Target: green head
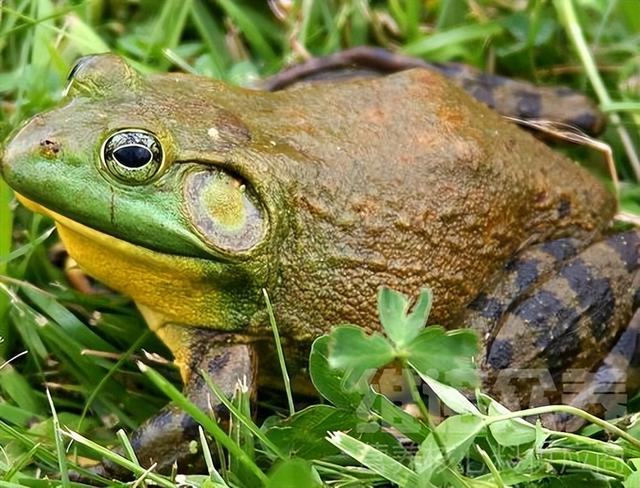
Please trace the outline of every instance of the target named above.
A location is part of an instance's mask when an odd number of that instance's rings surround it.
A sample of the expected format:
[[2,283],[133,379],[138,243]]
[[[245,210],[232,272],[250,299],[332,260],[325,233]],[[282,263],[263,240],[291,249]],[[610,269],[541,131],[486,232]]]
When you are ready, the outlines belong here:
[[[119,57],[107,54],[82,58],[71,72],[61,105],[30,120],[15,133],[5,149],[1,172],[6,180],[30,206],[55,218],[70,253],[92,274],[119,290],[129,294],[143,307],[172,320],[185,320],[183,310],[167,295],[174,294],[194,308],[207,308],[186,321],[228,329],[245,324],[260,298],[260,288],[269,284],[268,261],[278,223],[273,218],[278,214],[278,181],[255,177],[262,163],[256,161],[256,142],[244,122],[228,106],[236,99],[246,102],[252,98],[251,92],[233,89],[211,80],[175,75],[142,76]],[[164,268],[169,275],[154,278]]]

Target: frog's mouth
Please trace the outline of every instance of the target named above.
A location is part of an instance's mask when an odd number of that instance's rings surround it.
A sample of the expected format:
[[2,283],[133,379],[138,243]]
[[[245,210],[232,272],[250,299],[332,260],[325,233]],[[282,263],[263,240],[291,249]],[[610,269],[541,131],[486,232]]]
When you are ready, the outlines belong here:
[[[24,206],[33,211],[51,218],[55,222],[62,240],[69,254],[89,273],[110,286],[109,269],[115,266],[125,267],[133,270],[141,265],[146,269],[169,270],[173,272],[186,268],[195,270],[205,266],[203,259],[165,253],[150,249],[118,238],[81,223],[54,211],[16,192],[16,197]],[[119,288],[116,284],[115,289]]]
[[49,217],[55,221],[56,225],[70,230],[82,236],[91,241],[99,243],[108,248],[131,248],[131,254],[152,253],[162,255],[164,254],[141,246],[133,244],[97,230],[56,212],[16,192],[16,198],[27,208],[32,211]]

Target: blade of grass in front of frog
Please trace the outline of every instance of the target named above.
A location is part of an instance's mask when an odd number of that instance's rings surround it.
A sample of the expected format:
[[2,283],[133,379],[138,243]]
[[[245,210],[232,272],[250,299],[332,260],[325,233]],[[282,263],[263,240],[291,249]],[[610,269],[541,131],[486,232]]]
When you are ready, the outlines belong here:
[[203,454],[209,475],[211,481],[222,486],[223,487],[228,488],[227,484],[222,477],[215,467],[211,453],[204,431],[199,424],[198,429],[200,442],[202,449]]
[[265,301],[271,327],[273,332],[280,368],[282,373],[285,390],[287,398],[290,416],[295,413],[295,406],[294,406],[290,380],[287,369],[284,355],[280,337],[272,305],[268,295],[267,290],[263,288],[263,294]]
[[350,436],[342,432],[330,432],[325,439],[343,452],[356,460],[371,470],[393,483],[403,486],[413,486],[434,487],[431,483],[419,483],[418,475],[413,471],[386,454],[365,443]]
[[[255,461],[254,451],[251,444],[245,444],[246,438],[244,434],[248,434],[251,438],[251,432],[240,422],[236,416],[232,415],[231,414],[230,419],[228,432],[233,441],[244,450],[248,457]],[[241,398],[243,388],[241,384],[241,380],[238,380],[235,390],[230,400],[231,403],[236,411],[241,412]],[[228,459],[230,471],[238,474],[239,478],[242,479],[242,470],[239,461],[229,453],[229,459]]]
[[165,47],[162,51],[162,55],[168,60],[175,66],[180,69],[184,72],[193,75],[198,75],[199,73],[189,64],[185,58],[181,56],[174,50]]
[[638,112],[640,111],[640,102],[632,101],[611,101],[606,104],[602,104],[600,108],[603,112],[619,112],[623,111]]
[[132,446],[126,434],[123,429],[119,429],[116,434],[117,437],[124,450],[125,453],[129,460],[138,466],[144,469],[140,464],[138,459]]
[[[157,463],[154,463],[136,478],[131,486],[133,488],[137,488],[140,486],[146,488],[147,485],[145,481],[149,474],[153,472],[157,468]],[[173,464],[172,471],[169,477],[172,483],[175,481],[176,474],[175,472],[177,469],[177,464]]]
[[[230,422],[231,434],[237,444],[243,448],[243,449],[251,459],[255,460],[255,445],[253,432],[243,423],[232,417]],[[231,401],[235,409],[246,419],[251,420],[251,397],[247,383],[245,378],[238,380],[234,394]],[[230,460],[231,471],[238,472],[238,466],[234,466],[233,463],[238,464],[232,457]]]
[[47,387],[46,394],[49,404],[52,416],[53,433],[55,442],[57,458],[61,480],[61,483],[64,488],[69,488],[70,484],[67,462],[64,445],[62,439],[59,420],[57,414],[53,400],[50,393],[50,391]]
[[234,441],[222,430],[218,424],[183,395],[169,382],[153,369],[146,365],[138,361],[138,366],[143,373],[151,380],[153,384],[176,404],[192,417],[229,452],[233,455],[237,457],[244,467],[254,474],[259,481],[263,484],[267,484],[267,477],[260,469]]
[[199,373],[209,388],[237,420],[250,430],[256,438],[258,438],[265,447],[272,451],[272,454],[283,460],[287,458],[273,442],[266,437],[260,428],[252,421],[250,417],[239,410],[224,394],[210,376],[205,370],[200,369]]
[[175,484],[165,477],[152,472],[148,472],[143,468],[126,458],[92,441],[78,433],[64,428],[61,433],[72,440],[81,444],[93,450],[102,458],[110,461],[130,471],[136,476],[141,476],[146,474],[150,480],[163,487],[168,488],[175,488]]
[[568,124],[545,120],[525,120],[508,116],[503,117],[521,125],[526,126],[557,139],[592,148],[603,155],[613,187],[615,197],[619,202],[620,196],[620,183],[618,174],[613,155],[612,149],[610,145],[598,139],[589,136],[583,133],[578,129]]

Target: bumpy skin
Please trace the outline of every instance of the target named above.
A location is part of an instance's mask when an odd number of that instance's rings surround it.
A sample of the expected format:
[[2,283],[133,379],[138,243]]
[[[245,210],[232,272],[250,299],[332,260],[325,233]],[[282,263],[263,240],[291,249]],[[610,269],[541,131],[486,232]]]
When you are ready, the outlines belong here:
[[484,73],[470,66],[456,63],[431,63],[418,58],[396,54],[384,49],[365,46],[360,46],[319,58],[313,58],[303,63],[295,65],[259,83],[265,90],[279,90],[291,87],[301,83],[316,82],[325,80],[378,76],[413,68],[422,68],[438,72],[448,78],[475,98],[503,115],[522,120],[541,119],[574,127],[593,135],[599,134],[604,128],[605,118],[592,101],[583,94],[564,87],[545,87],[535,86],[527,82]]
[[[178,74],[140,76],[118,57],[103,55],[84,59],[73,72],[68,95],[59,107],[37,116],[20,129],[5,148],[1,173],[29,207],[54,217],[68,251],[87,272],[134,299],[149,324],[172,349],[190,394],[201,395],[202,386],[192,364],[207,364],[229,342],[247,346],[238,365],[208,368],[218,380],[230,385],[228,376],[253,376],[249,351],[254,343],[268,352],[270,334],[260,289],[268,289],[289,354],[304,356],[311,340],[337,323],[352,322],[370,330],[378,328],[375,303],[376,290],[384,284],[413,295],[423,286],[432,286],[436,298],[431,320],[449,326],[461,326],[467,319],[486,336],[487,359],[481,362],[486,371],[516,363],[505,351],[505,340],[533,356],[567,352],[562,349],[545,349],[542,338],[523,331],[537,320],[505,305],[520,303],[521,294],[535,298],[538,287],[585,310],[580,290],[554,282],[552,269],[573,269],[570,260],[556,259],[523,290],[499,289],[513,259],[528,260],[527,247],[568,237],[577,251],[603,236],[616,208],[613,197],[585,170],[557,154],[433,72],[416,69],[376,79],[306,85],[290,91],[267,93],[232,87],[213,80]],[[206,202],[219,201],[227,194],[248,196],[258,210],[250,228],[251,245],[222,246],[219,229],[195,218],[191,210],[200,196],[187,189],[197,174],[225,175],[237,184],[217,186]],[[102,146],[113,132],[124,129],[142,129],[156,135],[166,154],[159,174],[143,184],[130,185],[114,177],[101,160]],[[596,367],[619,335],[633,307],[629,298],[614,299],[625,305],[605,319],[606,334],[585,340],[580,364]],[[635,234],[630,234],[621,252],[634,262],[628,266],[609,252],[602,261],[596,248],[589,257],[603,275],[613,264],[611,292],[627,298],[637,265]],[[154,419],[137,436],[146,446],[174,443],[181,422],[173,418],[166,433]],[[482,299],[504,299],[502,314],[489,325],[482,323]],[[593,322],[592,316],[572,322],[573,331],[587,336]],[[232,216],[239,199],[223,204],[226,218]],[[201,330],[207,330],[207,349],[193,346],[202,342]],[[595,277],[588,272],[578,282],[587,284]],[[205,209],[214,217],[220,209],[212,204]],[[271,355],[260,353],[260,362],[269,362]],[[260,381],[274,369],[269,364]],[[617,249],[607,240],[603,249]]]

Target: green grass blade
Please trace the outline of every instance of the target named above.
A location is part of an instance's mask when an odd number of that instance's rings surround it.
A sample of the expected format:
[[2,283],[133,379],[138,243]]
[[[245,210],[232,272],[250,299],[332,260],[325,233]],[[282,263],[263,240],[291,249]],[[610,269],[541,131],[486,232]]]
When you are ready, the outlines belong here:
[[225,44],[224,35],[210,13],[204,6],[202,0],[193,0],[193,6],[190,12],[192,21],[208,50],[214,71],[211,76],[221,79],[225,79],[227,71],[231,63]]
[[36,392],[25,378],[12,365],[5,363],[0,370],[0,389],[6,398],[10,399],[18,406],[26,411],[40,414],[44,414],[44,406]]
[[129,460],[138,466],[142,468],[137,457],[133,448],[124,430],[120,429],[117,432],[117,436],[123,449]]
[[72,440],[85,446],[93,450],[103,458],[107,459],[129,470],[137,476],[141,476],[145,475],[151,480],[157,484],[165,488],[175,488],[175,484],[166,478],[155,473],[149,472],[135,463],[98,444],[75,432],[68,430],[62,430],[61,432]]
[[69,488],[70,484],[67,462],[65,454],[65,449],[61,434],[60,425],[56,410],[49,389],[47,389],[46,392],[52,415],[53,428],[58,464],[60,471],[61,483],[64,488]]
[[173,401],[177,405],[190,415],[210,434],[226,449],[240,461],[244,466],[248,470],[255,475],[257,479],[266,484],[267,480],[266,476],[260,469],[247,455],[218,425],[218,424],[179,392],[176,388],[153,369],[138,361],[139,368],[154,384],[159,389]]
[[[560,20],[564,25],[568,35],[578,55],[597,96],[601,104],[608,107],[612,102],[611,98],[604,82],[601,77],[598,69],[587,44],[580,25],[578,21],[572,0],[554,0],[554,4],[558,13]],[[635,173],[636,181],[640,180],[640,160],[630,135],[622,125],[622,121],[620,117],[617,113],[611,113],[610,116],[611,121],[617,128],[618,133],[625,149],[626,153]]]
[[277,325],[273,309],[266,289],[262,289],[265,301],[270,323],[274,337],[279,363],[283,378],[284,385],[288,403],[290,416],[295,413],[295,407],[291,387],[290,378],[287,370],[285,358]]
[[279,448],[269,440],[255,423],[249,418],[241,412],[236,407],[225,395],[206,372],[206,371],[200,369],[199,373],[203,378],[207,385],[216,396],[225,406],[237,420],[238,420],[246,427],[262,442],[264,446],[271,450],[274,455],[281,459],[285,459],[286,458],[285,454],[281,452]]
[[[403,486],[424,486],[419,483],[419,479],[416,473],[399,462],[373,447],[342,432],[334,432],[327,435],[327,440],[338,448],[343,452],[352,457],[370,469],[391,482]],[[429,484],[427,486],[433,486]]]
[[259,22],[249,14],[248,10],[239,8],[237,4],[230,0],[215,0],[231,19],[235,22],[246,37],[251,46],[255,49],[259,56],[266,60],[270,64],[275,63],[277,58],[274,51],[267,41],[263,34],[258,28]]
[[498,35],[503,32],[503,27],[499,24],[495,22],[489,22],[482,24],[466,25],[440,32],[408,44],[403,48],[403,52],[408,55],[419,56],[427,56],[451,45],[473,42],[485,42],[490,38]]
[[201,426],[198,426],[198,429],[200,442],[210,478],[211,481],[220,485],[223,487],[229,487],[226,483],[215,467],[209,446],[205,435],[203,430]]
[[[170,1],[161,3],[161,10],[154,24],[152,33],[148,42],[147,59],[151,56],[161,57],[162,53],[165,49],[172,49],[176,47],[180,39],[185,28],[186,22],[191,6],[191,0],[184,0],[180,2]],[[165,69],[169,66],[165,63],[161,63]]]

